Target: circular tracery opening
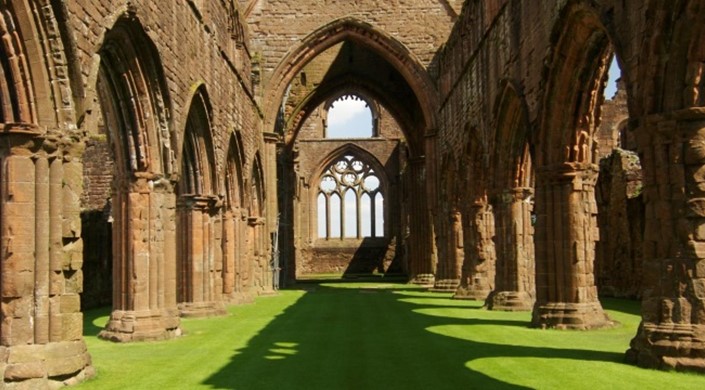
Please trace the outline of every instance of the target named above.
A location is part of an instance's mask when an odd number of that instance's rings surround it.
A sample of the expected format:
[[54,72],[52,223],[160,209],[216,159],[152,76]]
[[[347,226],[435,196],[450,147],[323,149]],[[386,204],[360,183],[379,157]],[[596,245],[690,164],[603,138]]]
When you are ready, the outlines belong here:
[[321,179],[319,186],[320,191],[317,198],[318,214],[318,237],[323,238],[349,238],[384,237],[384,198],[381,187],[381,181],[372,166],[352,155],[345,155],[328,166]]

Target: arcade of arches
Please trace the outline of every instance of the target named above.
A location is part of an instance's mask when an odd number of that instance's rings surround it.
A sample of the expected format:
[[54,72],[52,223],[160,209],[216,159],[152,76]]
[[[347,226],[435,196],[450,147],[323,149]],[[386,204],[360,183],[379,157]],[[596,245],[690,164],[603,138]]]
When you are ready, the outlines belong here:
[[[5,387],[37,388],[75,383],[93,374],[82,332],[82,309],[111,304],[113,312],[100,337],[119,342],[171,339],[181,334],[181,317],[221,315],[227,305],[242,303],[311,274],[394,274],[463,299],[484,299],[489,310],[531,310],[533,328],[589,329],[613,325],[601,307],[599,296],[621,296],[642,300],[642,324],[626,351],[626,361],[644,367],[705,372],[705,22],[705,1],[511,0],[316,1],[312,0],[0,0],[0,226],[0,369]],[[363,101],[372,118],[365,136],[328,137],[329,115],[337,101]],[[616,60],[622,72],[614,97],[603,97],[611,62]]]

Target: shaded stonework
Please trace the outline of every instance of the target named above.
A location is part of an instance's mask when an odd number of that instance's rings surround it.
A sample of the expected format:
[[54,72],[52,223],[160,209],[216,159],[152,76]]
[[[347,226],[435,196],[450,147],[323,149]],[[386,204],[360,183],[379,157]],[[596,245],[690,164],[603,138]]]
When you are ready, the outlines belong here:
[[[545,2],[495,0],[387,2],[382,10],[378,0],[348,2],[276,1],[20,0],[0,3],[0,122],[4,141],[0,147],[0,291],[3,301],[0,323],[0,370],[5,388],[44,388],[74,383],[93,374],[83,338],[80,295],[86,275],[100,273],[99,259],[86,257],[82,240],[101,240],[81,227],[81,211],[87,224],[111,225],[112,315],[101,336],[116,341],[159,340],[178,336],[184,306],[205,307],[200,313],[220,312],[226,303],[245,302],[274,290],[280,271],[294,280],[305,245],[312,249],[310,224],[300,223],[311,214],[295,207],[313,204],[299,192],[313,171],[294,168],[310,157],[314,168],[335,148],[329,140],[306,144],[313,155],[299,157],[296,145],[317,108],[334,97],[355,92],[378,104],[399,134],[370,142],[370,153],[386,170],[391,200],[383,242],[359,242],[330,256],[348,259],[353,248],[374,249],[374,266],[386,271],[397,266],[412,282],[431,285],[454,279],[453,266],[463,257],[457,296],[484,299],[495,290],[487,305],[510,306],[504,292],[535,298],[532,324],[539,328],[587,329],[611,325],[597,298],[598,287],[613,287],[631,295],[638,286],[642,299],[642,323],[627,352],[627,361],[646,367],[705,372],[705,278],[703,165],[705,30],[704,1],[666,2],[556,0]],[[595,195],[599,160],[617,144],[629,149],[636,143],[643,170],[643,237],[635,227],[609,226],[629,235],[635,257],[641,244],[641,279],[636,266],[610,268],[594,259],[599,232]],[[617,119],[602,97],[611,58],[616,58],[624,72],[616,105],[628,108],[629,118]],[[96,139],[111,151],[110,169],[96,169]],[[630,273],[629,284],[621,287],[603,277],[606,269]],[[201,99],[207,119],[188,124],[193,100]],[[624,210],[621,183],[610,185],[610,204]],[[209,185],[191,193],[178,189],[186,178]],[[626,204],[627,213],[640,213],[640,206]],[[534,248],[535,270],[532,278],[530,242]],[[87,217],[101,209],[105,219]],[[365,150],[364,142],[344,142]],[[457,254],[461,229],[463,255]],[[443,178],[454,165],[453,178]],[[462,230],[454,220],[459,210]],[[192,143],[194,132],[204,140]]]
[[[403,137],[398,124],[388,112],[368,97],[364,98],[373,115],[372,138],[326,138],[328,108],[336,96],[320,107],[303,123],[291,152],[294,176],[292,184],[283,188],[293,188],[293,222],[295,234],[292,262],[296,277],[318,274],[348,275],[401,273],[404,267],[397,255],[398,245],[403,245],[400,233],[400,189],[397,177],[406,164]],[[355,208],[354,216],[356,221],[353,231],[347,231],[346,217],[351,213],[343,211],[343,206]],[[375,177],[375,186],[366,186],[367,177]],[[349,190],[356,194],[352,202],[346,198]],[[362,221],[366,221],[371,225],[363,232]],[[368,203],[365,207],[360,203],[364,197]],[[377,217],[383,217],[378,227],[376,221]],[[292,197],[291,192],[287,192],[283,197]],[[327,184],[334,187],[322,188]],[[320,223],[326,223],[324,230]],[[381,213],[374,212],[379,207]]]
[[465,252],[461,275],[460,283],[453,297],[457,299],[464,299],[485,300],[494,288],[495,274],[495,248],[493,240],[494,234],[494,216],[491,205],[482,200],[469,206],[463,216],[463,232]]
[[595,264],[596,282],[600,296],[607,296],[637,298],[641,297],[644,221],[645,214],[642,191],[643,187],[641,163],[636,153],[615,148],[612,154],[600,162],[600,172],[596,189],[596,198],[598,210],[598,223],[600,227],[600,240],[597,244]]

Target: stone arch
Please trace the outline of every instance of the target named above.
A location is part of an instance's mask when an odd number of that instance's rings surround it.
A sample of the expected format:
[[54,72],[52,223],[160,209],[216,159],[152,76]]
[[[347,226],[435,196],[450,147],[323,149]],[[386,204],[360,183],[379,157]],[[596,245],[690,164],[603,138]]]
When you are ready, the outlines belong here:
[[126,14],[117,20],[116,24],[105,35],[103,44],[99,52],[101,58],[97,83],[98,94],[105,123],[112,141],[119,173],[124,176],[137,172],[165,175],[172,173],[172,144],[169,123],[171,116],[171,105],[159,54],[153,42],[147,35],[138,19],[132,15]]
[[222,238],[221,200],[218,194],[214,151],[212,136],[213,129],[212,110],[206,87],[202,83],[195,87],[190,102],[184,132],[182,152],[180,156],[181,169],[179,182],[177,188],[177,244],[179,249],[177,253],[177,299],[179,303],[181,315],[190,317],[220,315],[225,314],[224,304],[222,300],[223,285],[222,272],[223,251]]
[[[360,201],[362,193],[367,193],[373,204],[378,194],[383,194],[381,195],[385,200],[389,195],[389,182],[384,167],[375,156],[356,145],[350,143],[342,146],[331,152],[323,159],[319,162],[318,166],[312,175],[309,181],[316,190],[310,193],[311,209],[315,209],[317,217],[321,211],[316,206],[319,195],[326,192],[320,188],[321,182],[331,167],[346,160],[358,162],[364,164],[360,169],[346,168],[345,172],[349,172],[355,175],[360,175],[369,174],[375,177],[379,180],[378,186],[375,190],[369,191],[365,191],[361,183],[358,191],[355,191],[357,197],[355,202],[357,210],[356,218],[360,219]],[[386,226],[383,232],[377,232],[374,224],[376,217],[371,214],[375,212],[375,205],[371,204],[371,212],[370,216],[372,224],[371,230],[374,234],[371,237],[376,237],[378,233],[380,237],[386,236]],[[344,203],[347,192],[340,194],[337,188],[331,192],[337,192],[337,194]],[[358,239],[362,238],[362,233],[359,219],[356,235]],[[344,221],[341,220],[341,239],[346,238],[342,228]],[[388,215],[388,210],[383,204],[382,208],[384,215]],[[327,214],[328,223],[330,222],[330,218]],[[355,179],[361,179],[360,176]]]
[[[264,101],[265,129],[275,129],[277,125],[278,112],[287,87],[296,74],[310,61],[323,51],[336,44],[345,40],[353,40],[369,48],[383,57],[401,74],[414,92],[422,110],[424,122],[422,131],[429,131],[435,127],[435,117],[438,106],[438,94],[433,82],[419,60],[402,44],[391,36],[366,23],[351,17],[345,17],[329,23],[316,30],[303,39],[300,45],[290,51],[273,72],[269,82]],[[414,145],[415,153],[422,155],[423,144]]]
[[494,219],[492,206],[488,197],[488,184],[490,163],[489,156],[488,138],[487,134],[478,128],[473,121],[468,121],[464,127],[468,140],[464,147],[461,158],[464,167],[459,170],[461,176],[459,181],[463,182],[468,190],[461,198],[460,205],[465,253],[461,273],[460,283],[453,298],[460,299],[468,299],[485,300],[494,287],[495,271],[495,247],[493,241],[494,233]]
[[244,151],[241,133],[235,130],[231,135],[228,146],[227,159],[225,165],[224,183],[223,187],[225,191],[226,201],[227,208],[233,210],[246,206],[246,196],[244,182]]
[[205,85],[200,83],[192,90],[195,90],[188,105],[186,120],[182,122],[186,124],[178,159],[181,167],[180,174],[180,184],[178,190],[180,194],[214,195],[218,193],[220,183],[217,179],[213,140],[212,108]]
[[443,172],[439,180],[440,186],[438,191],[439,197],[438,211],[433,219],[437,254],[437,261],[433,291],[443,291],[454,292],[460,284],[462,267],[464,260],[464,249],[461,204],[460,197],[467,189],[463,184],[461,168],[465,163],[450,151],[441,155],[439,172]]
[[176,302],[176,266],[174,214],[175,200],[172,182],[164,176],[173,173],[171,136],[169,123],[171,116],[171,105],[159,54],[136,16],[128,12],[118,17],[114,25],[104,36],[104,40],[98,52],[100,59],[96,81],[96,88],[102,114],[102,118],[115,160],[112,197],[113,275],[113,310],[110,320],[99,336],[115,341],[134,341],[170,338],[180,334],[180,324]]
[[0,366],[7,367],[14,363],[12,357],[31,348],[31,352],[22,360],[22,367],[13,374],[6,373],[0,380],[0,387],[51,388],[92,376],[91,360],[82,335],[82,315],[80,311],[82,269],[80,225],[81,167],[81,144],[76,140],[70,103],[70,87],[60,71],[64,63],[61,42],[49,37],[55,21],[52,9],[37,1],[0,1],[0,144],[0,297],[2,304],[0,315]]
[[247,233],[248,249],[248,259],[252,259],[251,263],[245,266],[249,269],[244,271],[244,288],[255,294],[271,291],[273,283],[273,278],[271,271],[269,240],[267,234],[265,206],[266,194],[264,184],[265,177],[260,152],[257,151],[251,162],[249,179],[246,185],[248,186],[247,207],[249,217]]
[[30,53],[36,56],[42,55],[36,51],[40,48],[30,46],[31,52],[28,52],[27,44],[37,44],[36,39],[41,37],[29,23],[29,18],[18,18],[13,3],[3,3],[0,7],[0,108],[0,123],[15,123],[36,124],[38,120],[37,100],[35,96],[35,82],[33,73],[37,73],[41,81],[41,73],[37,67],[31,68],[32,59]]
[[[379,137],[379,128],[380,106],[378,102],[367,95],[367,94],[358,92],[353,88],[349,88],[341,91],[339,91],[324,101],[323,108],[325,112],[323,116],[327,119],[329,112],[335,101],[341,98],[348,97],[355,98],[363,101],[369,109],[372,117],[372,124],[371,137]],[[327,124],[324,131],[324,136],[328,138]]]
[[514,311],[531,309],[533,305],[534,285],[533,230],[531,222],[533,187],[533,170],[529,143],[527,108],[516,84],[509,80],[503,80],[500,86],[501,93],[498,97],[494,111],[494,120],[496,135],[491,196],[495,218],[495,230],[496,264],[495,285],[486,302],[489,309],[509,310]]
[[243,216],[246,206],[243,161],[244,151],[240,132],[235,131],[231,134],[227,154],[227,159],[224,165],[225,169],[223,177],[224,183],[222,187],[225,192],[225,202],[223,216],[223,291],[225,300],[236,300],[242,298],[244,281],[242,270],[244,269],[243,260],[246,254],[245,232],[246,226]]
[[255,155],[250,166],[251,166],[250,180],[249,181],[251,186],[248,198],[248,209],[250,216],[263,217],[265,216],[265,207],[264,202],[266,194],[264,184],[264,172],[259,150]]
[[300,104],[294,110],[295,114],[291,116],[285,125],[285,129],[291,129],[291,135],[285,136],[285,143],[289,149],[292,147],[302,126],[313,112],[318,106],[327,102],[332,102],[336,97],[348,94],[359,95],[367,101],[372,102],[373,118],[377,118],[383,107],[389,111],[402,128],[409,128],[413,126],[403,113],[403,109],[396,104],[382,91],[373,83],[369,83],[358,78],[345,77],[332,81],[327,81],[325,86],[318,86],[306,96],[302,99]]
[[705,321],[705,299],[701,293],[704,285],[703,273],[698,271],[698,265],[704,264],[703,237],[697,231],[705,220],[705,215],[699,207],[705,203],[705,192],[702,185],[705,156],[702,146],[705,135],[705,116],[703,112],[705,85],[705,29],[702,22],[705,10],[701,2],[668,3],[650,2],[646,19],[646,25],[662,27],[645,31],[638,66],[633,65],[636,75],[632,81],[640,88],[631,90],[634,108],[629,126],[636,136],[643,169],[645,216],[642,274],[642,321],[627,353],[627,361],[645,367],[673,370],[704,371],[705,342],[701,336]]
[[381,185],[385,189],[388,187],[389,183],[386,177],[384,167],[378,159],[373,154],[352,143],[347,143],[330,152],[325,158],[321,159],[319,163],[308,179],[310,183],[318,183],[326,169],[329,166],[336,160],[347,154],[358,156],[365,160],[371,167],[383,175],[380,179],[382,183]]
[[565,6],[553,33],[553,45],[546,72],[546,82],[538,126],[534,139],[536,163],[536,227],[535,240],[536,262],[536,301],[533,312],[532,325],[538,327],[586,329],[608,326],[612,323],[604,312],[598,299],[594,275],[595,241],[598,235],[594,191],[598,170],[596,158],[597,152],[594,135],[600,119],[600,110],[604,99],[603,92],[612,53],[610,38],[599,18],[597,11],[584,3],[575,1]]

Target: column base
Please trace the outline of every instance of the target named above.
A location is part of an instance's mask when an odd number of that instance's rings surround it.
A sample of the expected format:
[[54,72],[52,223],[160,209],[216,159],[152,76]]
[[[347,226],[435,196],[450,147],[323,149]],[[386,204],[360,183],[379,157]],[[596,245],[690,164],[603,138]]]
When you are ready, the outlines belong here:
[[111,315],[110,319],[104,330],[99,333],[98,337],[106,340],[118,342],[148,341],[165,340],[181,336],[180,321],[177,310],[120,311],[122,310],[114,310]]
[[511,311],[531,311],[534,305],[534,300],[529,293],[522,291],[493,291],[488,296],[485,304],[488,310]]
[[458,287],[460,283],[460,279],[439,279],[441,280],[436,280],[432,288],[429,289],[429,291],[434,292],[455,292]]
[[491,292],[490,290],[480,289],[473,286],[459,286],[456,291],[452,298],[462,300],[472,300],[485,301],[488,296]]
[[632,340],[630,349],[626,351],[625,361],[641,367],[668,370],[687,371],[705,373],[705,325],[683,324],[655,324],[642,322],[636,336]]
[[190,318],[197,318],[208,317],[223,316],[227,314],[227,310],[226,310],[223,302],[217,301],[212,301],[208,302],[185,302],[179,304],[179,310],[181,317]]
[[615,322],[611,321],[602,308],[600,302],[576,303],[565,303],[561,302],[547,303],[541,303],[536,302],[533,310],[531,327],[544,328],[584,330],[602,328],[614,326]]
[[8,347],[0,347],[0,369],[4,379],[0,384],[1,389],[15,389],[57,388],[65,386],[77,384],[94,376],[95,371],[91,364],[91,359],[83,340],[55,342],[39,345],[20,345]]
[[235,292],[229,295],[224,296],[225,303],[231,305],[236,305],[254,303],[256,297],[252,294],[241,292]]
[[419,274],[417,275],[411,279],[409,283],[422,286],[431,287],[434,285],[435,276],[432,274]]

